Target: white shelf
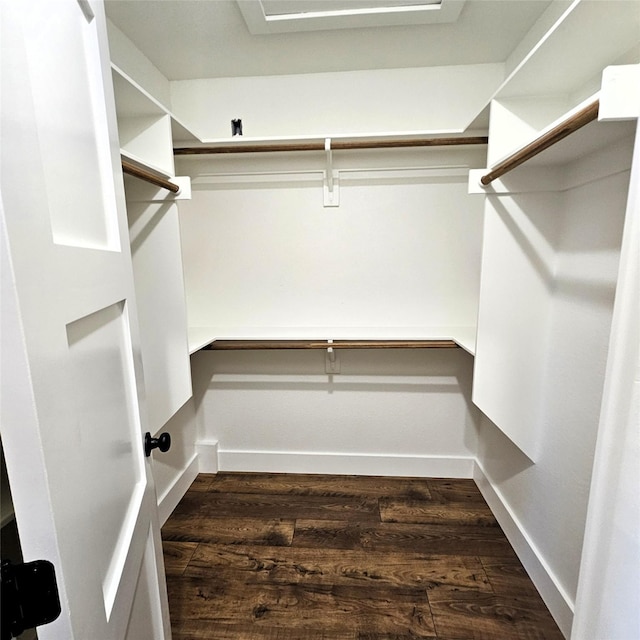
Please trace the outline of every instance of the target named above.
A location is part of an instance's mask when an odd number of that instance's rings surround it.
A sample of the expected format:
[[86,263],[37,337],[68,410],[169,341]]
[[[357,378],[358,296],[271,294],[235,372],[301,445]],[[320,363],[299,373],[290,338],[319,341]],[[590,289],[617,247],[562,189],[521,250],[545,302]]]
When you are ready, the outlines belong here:
[[113,63],[112,68],[121,156],[136,167],[180,186],[180,192],[170,199],[164,199],[167,192],[162,191],[162,201],[154,200],[147,185],[136,180],[127,189],[127,207],[138,313],[142,338],[141,350],[145,374],[146,393],[149,400],[149,421],[152,432],[159,430],[192,394],[186,338],[186,309],[177,205],[172,200],[190,197],[189,180],[175,177],[173,154],[173,138],[198,140],[169,110]]
[[475,327],[454,326],[456,327],[237,327],[190,327],[188,331],[190,355],[217,340],[270,340],[275,341],[298,340],[419,340],[452,340],[469,353],[473,355],[475,351]]
[[574,2],[507,78],[495,94],[493,98],[505,98],[517,96],[535,96],[570,95],[580,91],[591,82],[596,82],[605,66],[618,63],[620,58],[638,45],[638,35],[640,31],[640,10],[637,2],[583,2]]
[[161,103],[116,65],[112,63],[111,65],[117,104],[117,108],[122,110],[130,117],[152,115],[168,115],[171,119],[171,124],[174,135],[174,141],[203,142],[200,138],[183,122]]
[[540,22],[547,16],[548,28],[541,29],[527,41],[527,53],[520,59],[525,50],[514,52],[506,64],[507,76],[469,126],[477,126],[486,116],[490,105],[495,102],[512,104],[516,101],[531,101],[532,108],[538,110],[535,120],[546,117],[545,108],[551,115],[544,124],[548,123],[598,90],[603,69],[611,65],[640,63],[640,9],[636,1],[615,2],[575,0],[560,15],[556,6],[550,6]]
[[171,178],[174,173],[173,149],[174,139],[184,143],[200,142],[198,138],[164,106],[119,68],[112,64],[112,73],[121,150],[122,154],[143,168],[147,168]]
[[126,74],[116,66],[112,64],[112,75],[117,109],[118,115],[123,115],[131,118],[135,117],[158,116],[162,116],[168,113],[165,107]]
[[[625,137],[633,135],[635,125],[634,121],[602,122],[595,121],[586,125],[526,162],[530,166],[551,166],[567,164],[579,157],[583,157],[603,148],[612,142]],[[597,98],[598,94],[587,99],[511,150],[491,165],[494,167],[540,138]]]
[[[559,169],[584,159],[624,141],[633,141],[635,135],[636,119],[624,120],[595,120],[583,126],[513,169],[513,173],[506,174],[487,187],[480,185],[480,178],[542,138],[557,127],[562,125],[577,112],[597,98],[599,93],[569,111],[540,131],[520,141],[518,145],[492,162],[489,168],[482,170],[471,170],[469,179],[470,193],[503,193],[536,190],[562,190],[570,186]],[[509,175],[508,182],[501,181]]]

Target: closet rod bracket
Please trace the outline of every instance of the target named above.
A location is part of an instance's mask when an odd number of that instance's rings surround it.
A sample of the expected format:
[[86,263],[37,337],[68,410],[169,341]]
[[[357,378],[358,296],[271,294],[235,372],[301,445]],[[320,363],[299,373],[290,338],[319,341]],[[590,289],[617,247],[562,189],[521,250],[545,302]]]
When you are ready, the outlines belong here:
[[337,356],[337,354],[333,346],[333,340],[329,339],[327,342],[327,349],[325,355],[325,372],[329,374],[340,373],[340,361]]
[[327,137],[325,140],[324,148],[326,157],[326,166],[324,174],[323,189],[324,207],[339,207],[339,195],[338,172],[333,170],[333,162],[331,142],[331,138]]

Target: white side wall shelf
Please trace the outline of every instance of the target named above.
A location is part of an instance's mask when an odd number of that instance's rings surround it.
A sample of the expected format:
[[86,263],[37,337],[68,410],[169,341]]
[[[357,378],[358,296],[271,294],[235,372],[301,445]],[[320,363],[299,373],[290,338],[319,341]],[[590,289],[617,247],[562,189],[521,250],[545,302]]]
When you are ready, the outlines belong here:
[[121,154],[132,162],[168,178],[175,174],[172,149],[174,141],[194,142],[199,140],[178,119],[123,71],[112,63],[112,71],[121,150]]

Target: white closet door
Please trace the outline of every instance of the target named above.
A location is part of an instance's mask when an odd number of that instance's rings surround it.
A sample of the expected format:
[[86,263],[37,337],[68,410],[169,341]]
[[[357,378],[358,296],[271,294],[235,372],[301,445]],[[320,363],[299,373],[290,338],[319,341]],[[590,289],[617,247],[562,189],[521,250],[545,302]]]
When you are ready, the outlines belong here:
[[170,637],[154,487],[142,444],[146,421],[132,273],[104,19],[103,6],[86,0],[1,2],[2,82],[1,174],[2,218],[2,436],[25,560],[47,559],[55,565],[62,604],[62,616],[38,630],[40,639],[79,640],[156,640]]

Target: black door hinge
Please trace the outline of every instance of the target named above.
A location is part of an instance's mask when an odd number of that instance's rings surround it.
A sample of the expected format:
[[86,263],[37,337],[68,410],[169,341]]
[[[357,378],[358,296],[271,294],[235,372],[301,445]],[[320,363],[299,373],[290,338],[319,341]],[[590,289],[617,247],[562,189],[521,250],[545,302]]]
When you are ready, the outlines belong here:
[[1,640],[9,640],[23,632],[24,630],[52,622],[60,615],[61,608],[54,566],[49,561],[39,560],[27,563],[15,565],[8,561],[3,561],[0,568],[1,615]]

